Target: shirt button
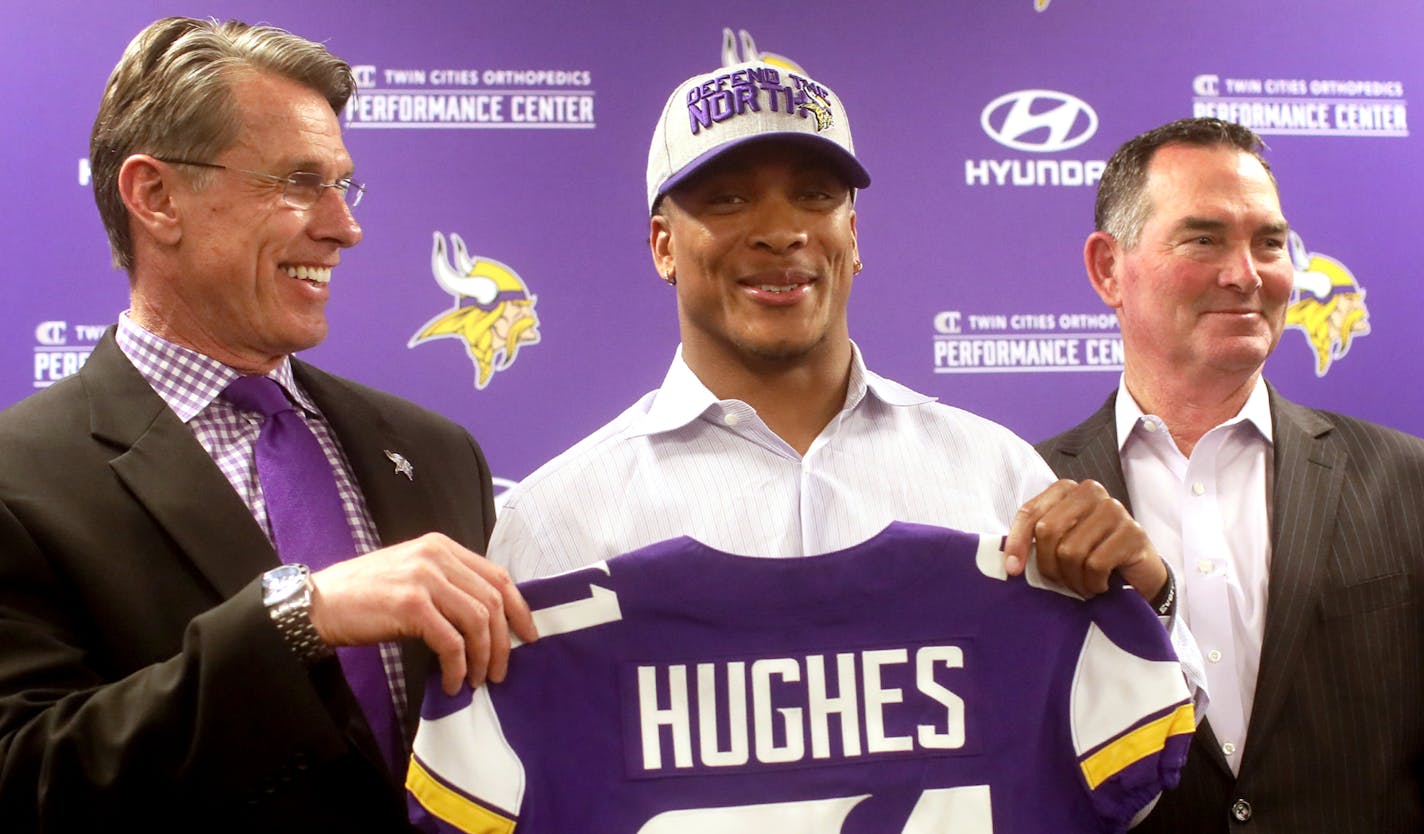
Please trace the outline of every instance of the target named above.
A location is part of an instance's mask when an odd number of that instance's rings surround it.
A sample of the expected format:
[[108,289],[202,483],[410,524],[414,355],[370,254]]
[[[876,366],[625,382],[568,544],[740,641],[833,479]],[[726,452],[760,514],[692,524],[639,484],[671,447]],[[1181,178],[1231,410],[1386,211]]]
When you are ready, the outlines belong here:
[[1213,663],[1218,663],[1222,658],[1222,653],[1218,650],[1212,649],[1207,656],[1208,660]]
[[1143,423],[1144,428],[1149,432],[1156,432],[1158,429],[1158,424],[1152,420],[1144,418]]
[[734,427],[739,424],[740,418],[735,414],[729,413],[724,416],[723,420],[724,424],[730,427]]
[[1206,491],[1204,486],[1201,482],[1192,483],[1191,489],[1192,493],[1197,496],[1203,495]]
[[1214,565],[1212,561],[1208,559],[1204,559],[1199,561],[1197,566],[1200,573],[1205,574],[1210,574],[1214,569]]
[[1229,741],[1222,744],[1222,751],[1227,756],[1233,755],[1236,751],[1236,745],[1232,742]]
[[1252,809],[1250,803],[1243,799],[1238,798],[1231,806],[1231,813],[1234,819],[1243,823],[1249,821],[1252,815]]

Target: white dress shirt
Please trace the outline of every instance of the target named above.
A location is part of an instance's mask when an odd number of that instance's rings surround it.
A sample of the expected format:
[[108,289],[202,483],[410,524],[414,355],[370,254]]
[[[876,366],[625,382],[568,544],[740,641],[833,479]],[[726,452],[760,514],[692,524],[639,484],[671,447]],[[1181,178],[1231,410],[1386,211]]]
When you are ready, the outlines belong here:
[[1253,702],[1264,630],[1270,556],[1270,504],[1273,464],[1272,426],[1266,385],[1260,379],[1238,415],[1207,432],[1196,444],[1189,458],[1181,454],[1161,417],[1145,414],[1121,382],[1116,403],[1116,421],[1120,455],[1133,513],[1178,576],[1179,610],[1202,651],[1211,698],[1206,714],[1232,772],[1239,771]]

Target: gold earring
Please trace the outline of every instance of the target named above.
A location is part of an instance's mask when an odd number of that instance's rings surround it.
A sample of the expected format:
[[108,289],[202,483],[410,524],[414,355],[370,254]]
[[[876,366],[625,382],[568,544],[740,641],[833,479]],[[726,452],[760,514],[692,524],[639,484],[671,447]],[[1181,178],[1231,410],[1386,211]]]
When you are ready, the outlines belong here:
[[864,267],[864,266],[861,260],[857,255],[853,262],[853,274],[857,275],[861,273]]

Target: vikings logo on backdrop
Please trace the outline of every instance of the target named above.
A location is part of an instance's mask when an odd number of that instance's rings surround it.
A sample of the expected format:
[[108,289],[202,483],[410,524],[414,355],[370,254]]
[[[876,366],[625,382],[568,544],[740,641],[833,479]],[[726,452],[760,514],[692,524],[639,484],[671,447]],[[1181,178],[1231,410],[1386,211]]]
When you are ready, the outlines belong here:
[[1354,339],[1370,334],[1369,316],[1365,301],[1366,292],[1345,265],[1327,255],[1309,252],[1298,234],[1292,230],[1290,234],[1290,250],[1295,273],[1291,302],[1286,313],[1286,327],[1303,331],[1315,355],[1315,372],[1318,377],[1324,377],[1334,361],[1343,358],[1348,352]]
[[461,236],[450,234],[450,246],[453,250],[453,264],[442,233],[435,231],[431,267],[436,283],[454,298],[453,307],[429,320],[407,343],[410,348],[434,339],[449,338],[462,340],[475,367],[475,388],[484,389],[497,371],[506,370],[514,365],[519,349],[540,342],[539,321],[534,308],[537,300],[517,273],[507,265],[493,259],[470,256]]
[[752,37],[747,30],[740,30],[735,35],[730,28],[724,28],[723,34],[722,53],[723,66],[730,66],[741,63],[759,61],[773,66],[791,71],[803,76],[808,74],[797,62],[779,54],[759,51]]

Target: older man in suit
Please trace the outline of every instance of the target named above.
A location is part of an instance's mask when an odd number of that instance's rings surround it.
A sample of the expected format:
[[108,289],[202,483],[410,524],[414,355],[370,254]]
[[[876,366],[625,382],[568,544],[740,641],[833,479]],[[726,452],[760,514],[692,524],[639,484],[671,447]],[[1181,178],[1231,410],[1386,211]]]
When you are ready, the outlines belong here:
[[1094,290],[1119,316],[1126,366],[1117,392],[1086,422],[1037,446],[1059,476],[1096,479],[1129,507],[1178,575],[1179,606],[1207,659],[1210,707],[1196,736],[1181,787],[1167,795],[1139,830],[1151,832],[1417,832],[1424,824],[1424,441],[1366,422],[1290,403],[1262,379],[1262,366],[1280,338],[1293,282],[1287,225],[1259,137],[1243,127],[1210,119],[1185,119],[1147,132],[1126,143],[1108,163],[1097,195],[1096,230],[1085,242],[1085,263]]
[[143,830],[390,831],[406,826],[400,788],[424,678],[437,656],[446,688],[503,676],[509,641],[506,616],[521,637],[534,638],[526,607],[504,573],[480,557],[493,523],[488,467],[466,431],[414,405],[322,372],[290,356],[323,340],[329,283],[342,251],[362,237],[352,211],[361,194],[336,118],[354,88],[350,67],[323,47],[274,28],[170,17],[137,35],[108,81],[91,145],[96,196],[118,266],[128,271],[132,304],[80,373],[0,414],[0,750],[0,818],[6,831],[69,831],[106,827]]

